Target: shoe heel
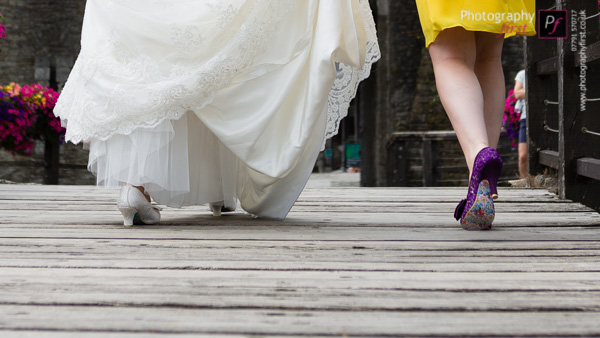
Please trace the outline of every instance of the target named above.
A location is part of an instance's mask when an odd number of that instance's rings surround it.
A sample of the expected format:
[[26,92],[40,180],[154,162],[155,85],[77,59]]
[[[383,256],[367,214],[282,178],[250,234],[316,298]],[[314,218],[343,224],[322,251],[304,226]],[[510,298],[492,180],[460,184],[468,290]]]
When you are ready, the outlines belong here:
[[210,203],[209,205],[214,217],[221,217],[222,213],[223,202],[219,202],[217,203]]
[[[493,172],[493,173],[488,172],[488,175],[484,176],[483,179],[487,180],[489,184],[489,188],[491,197],[494,200],[498,199],[497,183],[498,181],[499,173],[499,169],[497,172]],[[500,170],[502,165],[503,164],[500,164]]]
[[476,199],[472,206],[461,220],[462,227],[466,230],[487,230],[491,229],[493,221],[495,217],[495,210],[492,197],[490,191],[490,185],[487,180],[483,180],[479,183]]
[[497,200],[499,196],[498,195],[497,188],[495,184],[494,185],[490,184],[490,193],[491,197],[493,200]]
[[117,201],[117,206],[123,215],[124,219],[124,225],[128,227],[134,225],[144,225],[157,224],[160,220],[160,209],[152,206],[141,191],[130,185],[122,186],[119,197]]
[[498,198],[497,183],[502,169],[503,163],[496,151],[494,158],[493,156],[489,162],[485,164],[485,166],[482,170],[481,180],[487,180],[489,184],[489,188],[491,196],[494,200]]
[[121,207],[119,209],[123,216],[124,220],[124,226],[129,227],[133,226],[134,222],[134,217],[137,211],[136,209],[128,207]]

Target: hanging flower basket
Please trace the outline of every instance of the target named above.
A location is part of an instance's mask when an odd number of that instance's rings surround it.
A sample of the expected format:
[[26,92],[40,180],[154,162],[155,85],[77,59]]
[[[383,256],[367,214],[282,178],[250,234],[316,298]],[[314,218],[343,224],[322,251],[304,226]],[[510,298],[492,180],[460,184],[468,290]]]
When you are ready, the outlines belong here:
[[27,85],[22,87],[14,82],[9,85],[0,88],[0,147],[14,154],[31,155],[33,146],[33,140],[38,140],[52,142],[62,142],[65,130],[61,125],[60,120],[54,115],[53,110],[59,95],[55,90],[38,85]]

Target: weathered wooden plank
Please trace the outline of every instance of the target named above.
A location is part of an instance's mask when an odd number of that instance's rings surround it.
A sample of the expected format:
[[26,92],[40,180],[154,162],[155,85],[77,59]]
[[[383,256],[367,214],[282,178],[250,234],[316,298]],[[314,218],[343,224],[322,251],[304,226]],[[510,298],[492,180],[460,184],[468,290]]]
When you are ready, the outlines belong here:
[[[452,193],[431,191],[427,194],[385,194],[380,191],[374,191],[369,194],[341,189],[337,189],[334,191],[329,191],[326,196],[320,196],[320,191],[305,191],[298,200],[298,202],[311,203],[319,202],[326,203],[433,203],[441,202],[452,203],[466,196],[466,188]],[[12,195],[0,198],[4,201],[24,204],[47,204],[55,202],[62,203],[72,202],[73,199],[79,198],[78,204],[84,205],[105,204],[107,205],[114,204],[118,195],[116,191],[110,194],[98,194],[94,192],[88,196],[80,196],[65,192],[66,196],[61,196],[60,194],[28,192],[21,191],[19,192],[6,192]],[[559,199],[557,196],[549,193],[541,194],[530,194],[526,191],[506,191],[500,188],[500,199],[495,202],[512,203],[520,202],[523,203],[572,203],[572,201]]]
[[367,271],[242,271],[220,270],[180,270],[126,269],[76,269],[0,268],[0,272],[5,283],[19,283],[29,280],[34,280],[38,283],[61,283],[66,286],[65,281],[69,281],[68,285],[91,284],[102,285],[107,288],[117,288],[121,285],[161,286],[182,287],[190,285],[200,288],[247,287],[305,287],[335,289],[372,289],[482,291],[490,290],[499,291],[600,291],[600,272],[561,273],[557,272],[515,272],[511,273],[497,272],[441,272]]
[[553,57],[548,59],[542,60],[537,62],[535,75],[537,76],[546,75],[552,74],[557,72],[559,68],[559,64],[558,57]]
[[539,259],[519,259],[469,258],[422,259],[408,258],[387,262],[368,262],[328,261],[307,261],[310,257],[305,260],[289,260],[284,257],[279,261],[261,260],[236,260],[232,258],[228,260],[202,259],[192,260],[180,259],[176,261],[161,259],[120,260],[115,257],[102,257],[94,256],[84,260],[75,258],[53,255],[48,255],[47,260],[35,259],[0,259],[0,268],[71,268],[75,269],[86,268],[126,269],[199,270],[273,271],[368,271],[441,272],[460,272],[464,273],[475,272],[558,272],[566,273],[585,272],[600,272],[600,262],[598,258],[589,257],[569,260],[553,258]]
[[593,256],[600,252],[600,242],[483,242],[463,241],[434,242],[420,241],[324,241],[320,240],[312,241],[299,240],[282,242],[278,241],[208,240],[184,239],[178,240],[160,239],[156,240],[122,239],[103,240],[62,238],[58,240],[51,238],[0,238],[0,254],[61,253],[107,253],[119,255],[125,251],[130,254],[151,255],[160,255],[159,251],[195,250],[187,254],[201,256],[225,250],[233,253],[238,252],[242,255],[259,255],[263,258],[267,255],[319,254],[323,253],[333,260],[337,260],[341,257],[352,256],[359,254],[365,258],[372,259],[394,257],[494,257],[578,257]]
[[[286,223],[281,224],[271,220],[266,220],[249,223],[248,216],[242,215],[241,219],[236,219],[232,216],[219,222],[211,220],[212,215],[205,213],[183,214],[171,215],[164,213],[161,224],[151,229],[157,229],[178,231],[180,226],[187,230],[191,227],[236,226],[243,226],[250,227],[270,225],[272,227],[280,226],[287,227],[305,227],[307,231],[306,235],[311,235],[308,227],[319,228],[335,227],[340,228],[377,228],[386,227],[400,229],[405,228],[438,229],[459,229],[460,225],[447,214],[432,215],[428,214],[405,214],[389,213],[375,217],[373,221],[369,222],[369,214],[337,214],[333,213],[328,215],[313,213],[305,215],[291,215]],[[599,222],[596,216],[571,214],[562,214],[556,213],[537,218],[534,214],[521,216],[517,215],[503,215],[495,220],[493,230],[524,228],[571,228],[592,227],[598,226]],[[50,225],[41,217],[30,217],[29,222],[25,224],[14,225],[18,217],[11,217],[6,219],[5,224],[0,223],[0,237],[2,237],[3,229],[43,229],[47,228],[56,229],[80,229],[82,225],[86,225],[113,229],[122,227],[122,217],[118,214],[108,214],[91,217],[84,222],[79,220],[86,216],[73,216],[65,215],[61,221]],[[288,231],[289,229],[276,228],[271,230],[281,230]],[[138,226],[149,230],[150,226]],[[545,233],[556,229],[544,229]],[[394,237],[395,241],[399,239],[398,235]],[[498,237],[491,236],[490,240]],[[298,231],[303,229],[294,229]]]
[[[371,188],[337,187],[329,188],[307,188],[301,194],[300,199],[307,196],[319,197],[337,197],[368,196],[377,195],[383,197],[387,196],[412,198],[421,196],[422,197],[450,196],[461,197],[466,193],[466,187],[445,187],[441,188],[423,187],[406,187],[401,189],[385,187]],[[10,199],[15,196],[23,195],[27,195],[31,197],[37,197],[54,196],[60,199],[69,198],[73,196],[86,196],[92,199],[97,198],[110,198],[115,199],[118,194],[118,189],[112,188],[104,188],[92,186],[55,186],[33,185],[10,185],[0,184],[0,197]],[[545,189],[499,187],[501,194],[514,195],[529,197],[533,196],[557,198],[555,194],[550,193]],[[349,191],[353,191],[351,196],[345,196]]]
[[[394,202],[390,201],[380,202],[354,201],[343,202],[320,201],[298,201],[293,207],[292,212],[302,211],[311,212],[341,212],[368,213],[395,212],[444,213],[453,212],[457,204],[456,202],[436,202],[434,209],[431,202]],[[63,210],[67,212],[76,211],[85,211],[89,212],[102,211],[113,211],[117,209],[115,203],[98,202],[76,203],[64,201],[58,202],[49,200],[32,203],[25,203],[21,200],[5,200],[0,206],[0,210],[5,210],[17,212],[24,210],[28,212],[36,211]],[[503,213],[510,212],[593,212],[593,210],[580,204],[563,201],[554,203],[538,202],[525,202],[519,201],[509,202],[504,199],[495,203],[496,210]],[[209,210],[208,206],[199,206],[191,209],[205,212]]]
[[[109,240],[97,240],[77,239],[78,244],[63,244],[67,239],[53,240],[56,245],[43,245],[38,242],[22,245],[0,245],[0,255],[19,254],[45,254],[58,253],[67,253],[71,254],[84,253],[88,255],[95,253],[108,253],[120,255],[125,251],[130,254],[151,255],[161,255],[156,252],[195,250],[192,256],[197,255],[201,257],[226,249],[230,254],[249,255],[256,255],[262,259],[266,257],[275,257],[288,255],[292,257],[297,254],[308,255],[317,258],[321,255],[334,261],[343,260],[359,255],[368,255],[369,261],[381,260],[386,261],[390,258],[415,257],[423,258],[432,257],[441,259],[456,257],[489,257],[493,258],[546,257],[552,258],[585,257],[595,257],[600,251],[599,249],[588,250],[579,248],[570,248],[552,250],[520,249],[474,249],[475,243],[466,241],[457,243],[461,243],[461,247],[452,249],[427,249],[421,250],[409,248],[413,246],[425,246],[431,243],[426,241],[405,242],[399,241],[388,241],[389,248],[380,248],[384,242],[353,241],[349,246],[340,245],[336,242],[324,241],[317,241],[304,246],[294,245],[294,242],[273,242],[273,246],[239,247],[234,244],[228,245],[229,240],[222,240],[223,246],[212,245],[213,241],[205,241],[194,239],[186,241],[185,239],[172,241],[164,239],[165,245],[153,245],[150,240],[142,240],[143,244],[135,244],[141,240],[131,239],[132,244],[126,243],[119,245],[104,244]],[[337,255],[329,258],[328,255]]]
[[[52,331],[24,330],[20,329],[18,330],[2,330],[1,333],[3,338],[104,338],[108,337],[113,338],[139,338],[141,333],[131,332],[87,332],[79,331],[75,332],[61,331]],[[174,333],[161,333],[145,332],[143,337],[153,337],[170,338],[193,337],[198,337],[198,334]],[[233,335],[223,335],[219,334],[218,338],[247,338],[248,336],[243,334]],[[285,338],[300,338],[300,336],[289,336]],[[316,338],[320,338],[317,335]]]
[[172,240],[129,240],[43,239],[0,239],[0,267],[80,268],[85,267],[163,269],[217,269],[240,270],[298,270],[413,271],[511,271],[515,272],[554,271],[600,271],[600,250],[598,242],[541,243],[537,242],[506,242],[502,243],[474,242],[304,242],[267,242]]
[[274,240],[237,240],[233,239],[217,240],[189,238],[184,238],[173,240],[167,238],[151,239],[124,238],[110,239],[66,238],[34,238],[0,238],[0,248],[22,250],[31,247],[43,249],[88,248],[112,252],[112,247],[134,249],[146,248],[151,249],[183,249],[226,250],[260,250],[264,252],[270,250],[344,251],[363,250],[370,250],[384,252],[390,251],[400,255],[419,255],[427,253],[442,253],[451,255],[465,253],[476,255],[490,255],[494,256],[520,254],[534,256],[539,255],[543,256],[559,253],[578,255],[578,252],[587,251],[592,252],[600,249],[600,241],[473,241],[469,240],[461,241],[426,241],[422,240],[412,241],[405,240],[399,241],[369,241],[341,240],[331,241],[319,239],[309,240],[282,241]]
[[286,221],[255,219],[241,213],[214,219],[205,207],[164,210],[162,225],[124,229],[114,203],[118,191],[91,187],[0,186],[0,335],[81,333],[96,334],[178,335],[367,336],[429,335],[600,335],[597,320],[600,302],[600,216],[579,205],[562,200],[544,190],[502,189],[495,230],[487,232],[464,232],[450,216],[457,201],[464,197],[465,189],[366,189],[358,188],[306,189]]
[[[319,262],[329,262],[334,263],[349,262],[356,263],[363,262],[374,263],[378,262],[393,263],[446,263],[464,261],[465,265],[477,262],[498,263],[566,263],[570,260],[578,262],[600,262],[600,250],[565,250],[534,252],[525,251],[495,252],[452,251],[420,251],[406,252],[399,248],[387,251],[370,249],[358,246],[352,248],[336,250],[330,250],[303,248],[298,249],[284,248],[266,249],[213,248],[207,249],[200,247],[142,247],[86,246],[82,245],[77,247],[67,246],[56,246],[45,248],[0,248],[0,264],[16,264],[19,260],[24,261],[43,262],[43,258],[63,260],[67,258],[74,259],[96,260],[110,257],[116,260],[123,255],[127,255],[130,259],[142,262],[148,260],[152,261],[164,259],[165,254],[169,253],[181,260],[188,261],[200,260],[204,262],[213,261],[275,262],[287,263],[309,259]],[[224,258],[222,250],[227,250],[227,254]],[[185,252],[193,249],[192,253]],[[292,269],[297,267],[288,267]]]
[[[174,288],[169,286],[124,285],[110,289],[100,285],[86,284],[69,285],[56,283],[24,283],[1,292],[2,305],[74,306],[155,307],[205,308],[220,309],[246,309],[251,308],[295,310],[340,311],[449,311],[459,312],[474,311],[564,311],[583,312],[600,311],[600,291],[510,291],[506,292],[478,291],[467,292],[378,289],[352,289],[344,290],[323,288],[279,287],[248,288],[244,287],[222,287],[215,289],[202,289],[192,286]],[[54,292],[47,292],[50,287]],[[548,302],[550,296],[554,301]]]
[[[284,221],[261,219],[255,219],[251,216],[238,212],[228,214],[220,218],[214,218],[206,208],[195,208],[173,209],[169,208],[162,211],[161,226],[180,225],[212,226],[219,225],[237,225],[245,227],[255,225],[308,226],[312,225],[323,227],[328,226],[369,227],[385,226],[404,227],[445,227],[454,228],[459,225],[452,217],[453,211],[451,207],[438,213],[413,211],[409,208],[402,210],[386,210],[387,212],[372,213],[367,210],[360,212],[348,212],[317,208],[311,211],[293,210]],[[54,226],[65,225],[77,226],[85,224],[114,226],[122,222],[122,217],[116,208],[110,207],[104,210],[94,212],[83,210],[47,210],[43,211],[35,210],[28,211],[22,210],[3,210],[0,219],[0,225],[26,227],[30,225],[47,225],[50,218]],[[592,211],[588,212],[536,212],[532,209],[527,212],[504,212],[500,203],[494,224],[497,228],[506,227],[541,227],[545,226],[562,227],[596,226],[600,224],[600,214]]]
[[551,168],[558,169],[559,167],[559,153],[556,151],[547,150],[543,150],[539,152],[539,163],[543,165],[547,166]]
[[[29,239],[4,240],[0,247],[0,267],[80,268],[85,267],[163,269],[218,269],[241,270],[308,270],[421,271],[512,271],[516,272],[553,271],[600,271],[600,249],[590,250],[583,249],[585,243],[577,243],[578,248],[548,249],[505,249],[481,246],[478,250],[474,242],[455,243],[454,249],[420,250],[416,246],[423,247],[429,243],[388,243],[356,243],[310,243],[304,244],[271,242],[253,246],[225,241],[220,242],[172,241],[162,240],[158,241],[122,240],[115,241],[82,239],[76,240],[63,239],[59,240]],[[515,243],[522,246],[526,243]]]
[[377,336],[410,334],[454,336],[485,335],[492,331],[497,335],[600,335],[600,323],[597,319],[598,313],[548,312],[527,313],[517,312],[461,313],[440,311],[436,312],[392,312],[300,311],[249,309],[229,310],[164,308],[150,308],[74,306],[63,307],[57,306],[0,306],[0,328],[5,330],[26,328],[44,330],[93,331],[106,332],[172,333],[282,335],[294,334],[309,335],[330,335],[343,336],[350,335]]
[[597,180],[600,180],[600,160],[592,158],[578,158],[576,164],[577,162],[577,174]]
[[124,228],[117,222],[112,225],[88,225],[68,228],[51,225],[28,229],[17,226],[11,227],[0,227],[0,238],[56,238],[121,239],[125,238],[148,239],[197,240],[258,240],[301,241],[311,240],[326,241],[437,241],[596,241],[600,240],[600,229],[583,227],[563,228],[503,228],[499,226],[494,231],[478,232],[468,232],[456,227],[448,228],[370,227],[358,226],[354,227],[324,226],[308,223],[304,226],[279,226],[276,220],[270,226],[268,222],[250,219],[244,227],[229,226],[226,222],[221,225],[189,225],[177,226],[173,225],[143,226]]
[[[591,44],[587,46],[584,52],[585,56],[586,56],[585,59],[584,64],[588,64],[599,61],[600,59],[600,41]],[[582,54],[578,53],[575,56],[575,64],[577,67],[581,66],[581,55]]]

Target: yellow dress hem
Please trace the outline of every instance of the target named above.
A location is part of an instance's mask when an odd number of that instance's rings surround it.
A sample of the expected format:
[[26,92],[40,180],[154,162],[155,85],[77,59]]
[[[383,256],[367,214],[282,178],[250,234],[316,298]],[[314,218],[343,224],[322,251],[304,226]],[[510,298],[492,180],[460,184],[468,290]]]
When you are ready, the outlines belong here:
[[426,38],[426,48],[428,48],[431,43],[433,43],[441,31],[452,28],[461,27],[468,31],[479,32],[487,32],[495,34],[505,34],[504,39],[515,36],[534,36],[537,34],[535,30],[531,31],[527,31],[524,33],[520,33],[512,32],[507,34],[505,33],[499,33],[494,31],[488,30],[484,30],[475,28],[467,27],[461,24],[456,24],[458,25],[449,26],[439,31],[432,31],[432,37],[425,36]]
[[440,32],[448,28],[461,27],[468,31],[477,31],[501,34],[506,38],[518,35],[531,36],[536,34],[535,17],[536,8],[534,0],[495,0],[491,1],[471,0],[458,0],[454,1],[440,0],[415,0],[418,10],[418,14],[426,41],[426,48],[435,41]]

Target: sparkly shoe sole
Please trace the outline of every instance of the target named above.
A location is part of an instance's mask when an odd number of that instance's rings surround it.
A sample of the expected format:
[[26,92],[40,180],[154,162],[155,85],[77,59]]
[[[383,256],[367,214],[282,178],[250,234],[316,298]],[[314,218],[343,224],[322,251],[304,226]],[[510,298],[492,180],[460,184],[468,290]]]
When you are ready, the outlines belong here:
[[472,206],[465,215],[461,221],[462,229],[469,230],[487,230],[491,229],[493,221],[495,217],[495,210],[493,200],[491,194],[489,183],[487,180],[483,180],[479,183],[476,199]]

